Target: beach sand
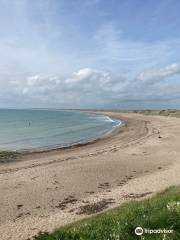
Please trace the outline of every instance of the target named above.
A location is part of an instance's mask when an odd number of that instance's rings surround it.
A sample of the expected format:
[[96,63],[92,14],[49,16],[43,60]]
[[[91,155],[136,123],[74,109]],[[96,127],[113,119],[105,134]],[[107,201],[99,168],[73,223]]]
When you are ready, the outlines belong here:
[[21,155],[16,161],[5,162],[0,164],[0,235],[2,240],[25,240],[29,239],[40,231],[52,231],[56,228],[66,224],[119,205],[124,202],[133,199],[140,199],[144,197],[148,197],[172,185],[180,184],[180,119],[174,117],[152,116],[147,116],[133,113],[99,112],[101,114],[124,120],[127,125],[116,129],[108,136],[92,143],[67,149]]

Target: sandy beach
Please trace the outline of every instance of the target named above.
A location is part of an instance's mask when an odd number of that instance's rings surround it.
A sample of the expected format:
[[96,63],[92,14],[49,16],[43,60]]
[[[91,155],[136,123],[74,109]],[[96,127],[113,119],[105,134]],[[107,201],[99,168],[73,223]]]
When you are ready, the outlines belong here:
[[63,225],[83,218],[107,209],[112,208],[132,199],[139,199],[150,196],[172,185],[180,184],[180,118],[159,116],[147,116],[135,113],[99,112],[101,114],[126,121],[126,125],[116,129],[109,135],[92,143],[71,148],[38,153],[31,153],[19,156],[17,160],[0,163],[0,235],[2,240],[26,240],[31,238],[40,231],[51,231]]

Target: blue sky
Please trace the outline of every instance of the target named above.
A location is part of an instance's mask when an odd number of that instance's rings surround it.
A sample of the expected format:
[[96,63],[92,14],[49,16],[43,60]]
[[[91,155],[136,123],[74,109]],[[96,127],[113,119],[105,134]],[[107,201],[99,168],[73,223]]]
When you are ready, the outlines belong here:
[[25,0],[0,0],[0,107],[15,107],[19,108],[42,107],[77,108],[180,108],[180,20],[179,16],[180,8],[180,0],[161,0],[157,1],[131,0]]

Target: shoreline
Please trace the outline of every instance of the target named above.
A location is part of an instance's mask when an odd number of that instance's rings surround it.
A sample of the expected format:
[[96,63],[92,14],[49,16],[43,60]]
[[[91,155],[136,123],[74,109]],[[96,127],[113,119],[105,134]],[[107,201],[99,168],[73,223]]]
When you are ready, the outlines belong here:
[[[0,164],[0,190],[2,194],[0,201],[0,234],[4,240],[24,240],[29,238],[41,231],[52,231],[56,228],[72,222],[89,216],[83,213],[80,214],[80,209],[86,205],[97,204],[103,201],[107,203],[105,210],[118,206],[122,203],[134,199],[138,199],[151,196],[157,192],[163,190],[169,186],[180,184],[180,151],[179,147],[180,135],[180,119],[170,118],[159,116],[148,116],[132,113],[102,112],[96,112],[99,114],[105,114],[110,117],[119,118],[127,122],[127,126],[117,128],[115,132],[110,136],[90,144],[74,148],[55,150],[49,152],[33,153],[20,156],[17,161]],[[157,137],[160,131],[161,138]]]
[[[105,138],[111,137],[116,131],[116,129],[117,129],[124,126],[125,123],[126,122],[121,119],[117,119],[109,118],[113,121],[119,121],[119,123],[106,132],[98,136],[91,139],[83,140],[80,141],[75,143],[71,143],[61,147],[60,145],[58,146],[59,145],[52,147],[54,146],[46,146],[38,148],[27,149],[15,150],[4,150],[0,151],[1,152],[3,152],[16,153],[18,156],[23,155],[37,153],[43,153],[57,151],[69,149],[72,149],[96,143],[96,142],[101,140]],[[108,116],[107,116],[102,113],[98,113],[91,111],[85,111],[87,112],[98,116],[110,117]],[[14,161],[17,159],[2,159],[3,162],[8,161]],[[84,111],[76,110],[78,111],[76,112],[86,112]],[[0,158],[0,162],[1,164],[1,160]],[[71,111],[73,110],[68,110]],[[61,109],[60,111],[62,111]],[[74,109],[73,111],[75,111]]]
[[[62,147],[52,148],[49,147],[49,149],[40,149],[34,150],[36,149],[28,150],[20,150],[8,151],[6,152],[12,153],[16,153],[17,155],[17,157],[16,158],[4,159],[0,159],[0,164],[8,162],[6,163],[12,162],[19,161],[23,159],[27,156],[31,156],[39,154],[41,155],[52,154],[61,153],[62,151],[73,150],[77,148],[81,148],[86,146],[93,145],[100,142],[113,137],[114,136],[119,133],[122,132],[126,131],[126,121],[119,118],[115,119],[120,121],[120,123],[115,126],[110,130],[95,139],[84,142],[77,143]],[[95,113],[97,112],[90,112],[97,115],[101,115],[107,117],[109,116],[107,114],[107,116],[102,113],[104,112]]]

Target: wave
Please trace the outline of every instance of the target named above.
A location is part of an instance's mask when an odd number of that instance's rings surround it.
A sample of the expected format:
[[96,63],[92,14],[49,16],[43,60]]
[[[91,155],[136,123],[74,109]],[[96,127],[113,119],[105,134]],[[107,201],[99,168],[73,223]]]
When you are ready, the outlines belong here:
[[96,115],[92,116],[89,118],[97,120],[101,120],[105,122],[119,123],[117,124],[119,125],[122,123],[121,120],[114,119],[109,117],[110,116],[102,115]]

